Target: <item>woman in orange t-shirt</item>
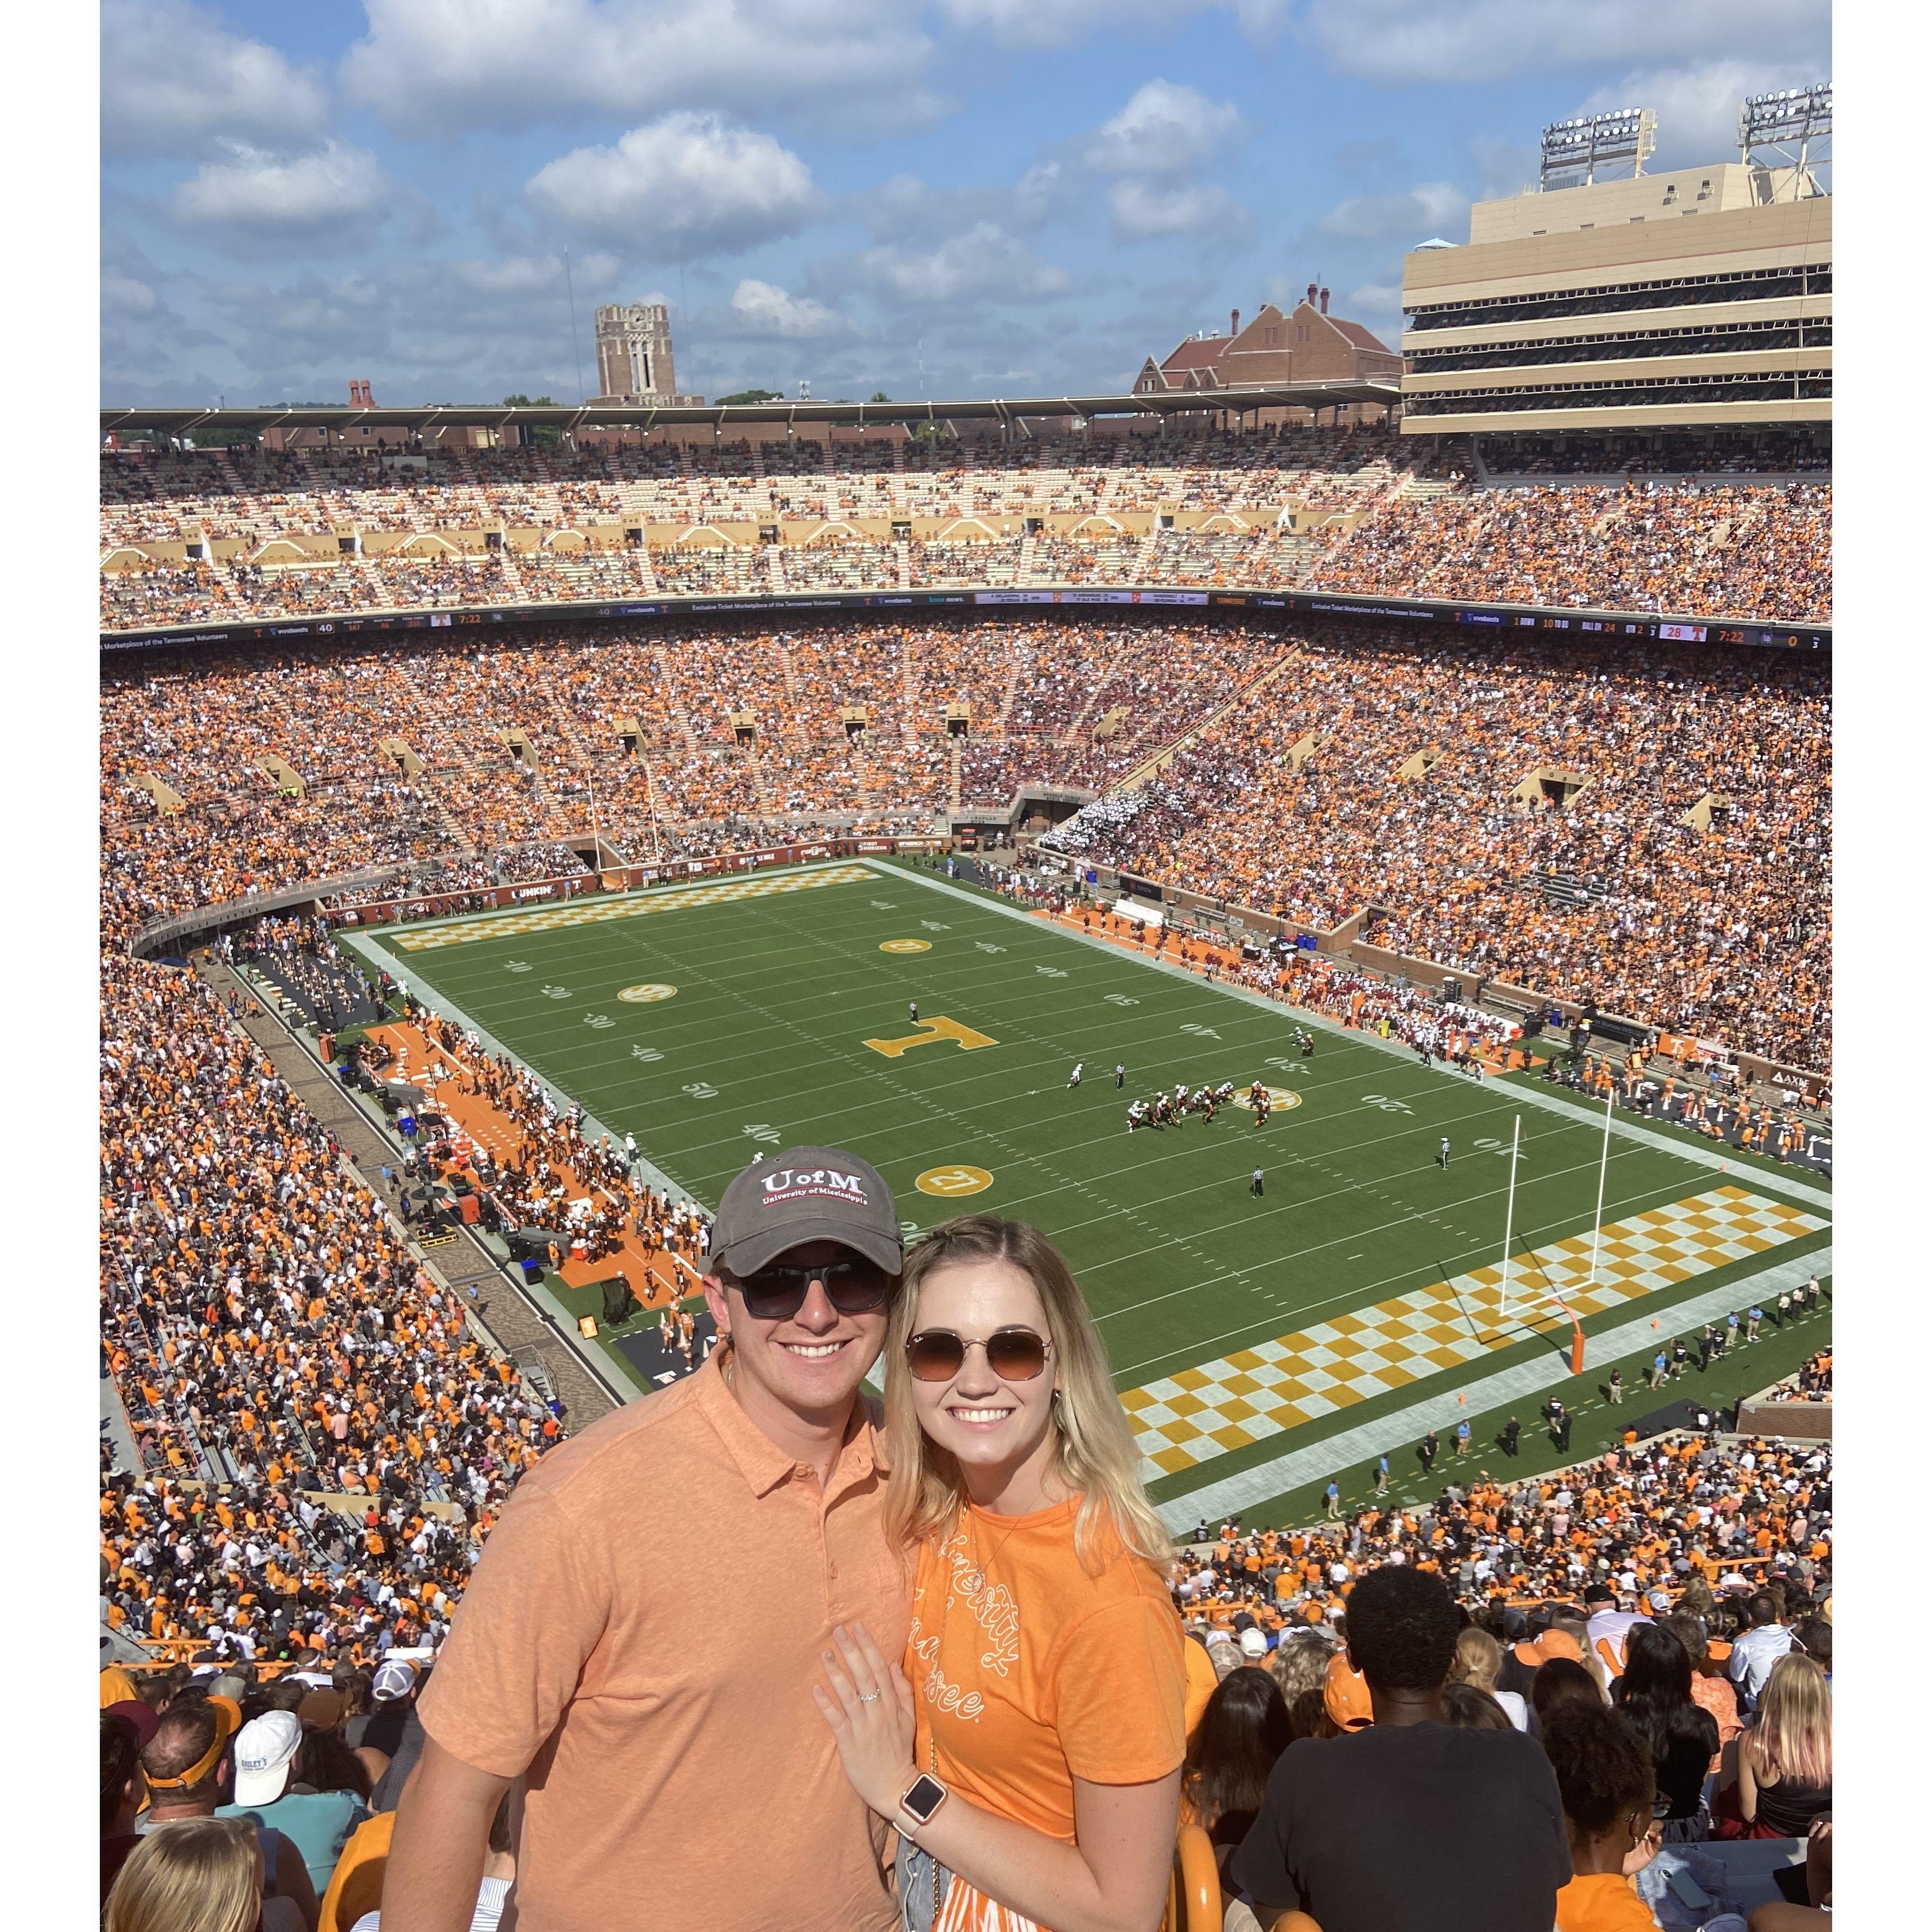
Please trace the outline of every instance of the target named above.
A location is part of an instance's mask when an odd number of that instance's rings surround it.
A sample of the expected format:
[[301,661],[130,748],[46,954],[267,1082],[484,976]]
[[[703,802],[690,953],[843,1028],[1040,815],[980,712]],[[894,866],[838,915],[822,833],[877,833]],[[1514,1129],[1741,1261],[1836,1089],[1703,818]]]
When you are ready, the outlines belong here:
[[1168,1540],[1139,1480],[1139,1455],[1090,1313],[1058,1250],[1030,1226],[980,1214],[943,1225],[909,1252],[886,1341],[887,1526],[918,1555],[914,1613],[903,1670],[884,1658],[863,1628],[835,1632],[838,1652],[825,1653],[830,1690],[814,1687],[854,1788],[900,1833],[897,1880],[905,1923],[916,1932],[1067,1932],[1158,1918],[1172,1863],[1185,1742],[1183,1634],[1162,1575]]
[[1655,1857],[1657,1829],[1653,1815],[1655,1787],[1649,1752],[1634,1730],[1618,1713],[1595,1705],[1567,1704],[1544,1714],[1542,1739],[1562,1796],[1574,1876],[1556,1894],[1556,1932],[1656,1932],[1658,1922],[1630,1883],[1631,1876]]

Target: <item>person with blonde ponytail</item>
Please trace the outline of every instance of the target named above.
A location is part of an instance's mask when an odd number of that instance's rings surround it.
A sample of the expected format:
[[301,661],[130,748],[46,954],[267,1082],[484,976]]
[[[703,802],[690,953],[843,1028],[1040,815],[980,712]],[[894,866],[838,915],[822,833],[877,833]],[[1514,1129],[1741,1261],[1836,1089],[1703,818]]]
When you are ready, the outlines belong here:
[[1159,1918],[1172,1861],[1185,1747],[1184,1635],[1162,1574],[1170,1543],[1139,1478],[1140,1457],[1092,1317],[1062,1256],[1037,1228],[990,1215],[973,1215],[938,1227],[909,1252],[886,1344],[886,1528],[916,1564],[913,1622],[903,1660],[885,1658],[862,1625],[837,1630],[815,1696],[854,1790],[899,1835],[896,1881],[908,1932],[1143,1932]]
[[1756,1724],[1739,1740],[1737,1793],[1738,1812],[1749,1836],[1804,1838],[1814,1820],[1832,1812],[1832,1702],[1831,1688],[1822,1670],[1811,1658],[1790,1652],[1774,1664],[1761,1696]]

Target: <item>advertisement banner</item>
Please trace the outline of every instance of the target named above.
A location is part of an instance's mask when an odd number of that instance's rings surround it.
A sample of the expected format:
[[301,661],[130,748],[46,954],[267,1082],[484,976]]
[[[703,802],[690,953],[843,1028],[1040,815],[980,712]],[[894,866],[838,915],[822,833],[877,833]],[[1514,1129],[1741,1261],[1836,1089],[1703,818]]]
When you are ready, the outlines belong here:
[[209,647],[249,641],[476,625],[582,623],[617,620],[673,620],[710,616],[760,616],[778,611],[831,613],[913,608],[1102,608],[1265,609],[1319,615],[1622,634],[1678,642],[1762,647],[1829,649],[1831,628],[1670,621],[1618,614],[1589,616],[1522,607],[1478,608],[1389,597],[1292,592],[1262,596],[1236,589],[1210,591],[1144,586],[1104,587],[992,587],[978,590],[801,592],[779,597],[676,598],[603,604],[517,604],[335,615],[310,622],[272,622],[104,634],[98,640],[103,652],[156,646]]

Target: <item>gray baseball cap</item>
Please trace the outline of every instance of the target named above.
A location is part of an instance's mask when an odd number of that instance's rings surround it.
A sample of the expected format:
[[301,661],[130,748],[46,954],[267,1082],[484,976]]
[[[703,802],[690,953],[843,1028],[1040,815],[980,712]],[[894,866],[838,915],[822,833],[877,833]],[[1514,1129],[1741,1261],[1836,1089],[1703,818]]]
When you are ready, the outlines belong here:
[[840,1242],[896,1276],[902,1270],[903,1250],[895,1198],[875,1168],[844,1150],[803,1145],[755,1162],[730,1183],[720,1202],[712,1228],[711,1257],[740,1280],[794,1247],[816,1241]]

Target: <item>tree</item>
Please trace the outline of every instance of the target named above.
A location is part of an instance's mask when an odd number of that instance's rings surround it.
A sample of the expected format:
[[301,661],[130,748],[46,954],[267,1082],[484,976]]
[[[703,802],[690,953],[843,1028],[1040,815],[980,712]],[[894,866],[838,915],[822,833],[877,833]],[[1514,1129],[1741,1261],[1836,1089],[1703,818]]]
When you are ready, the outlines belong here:
[[[520,434],[525,443],[553,447],[560,441],[561,430],[555,425],[522,426]],[[533,398],[520,392],[506,396],[502,400],[506,407],[555,407],[553,399],[547,394]]]
[[892,400],[886,393],[881,390],[875,392],[868,399],[869,402],[874,404],[889,403]]
[[784,400],[782,392],[773,390],[754,388],[718,398],[716,401],[721,406],[749,405]]

